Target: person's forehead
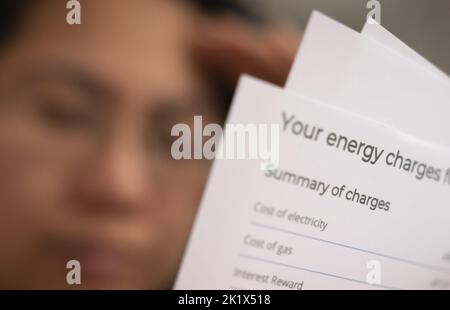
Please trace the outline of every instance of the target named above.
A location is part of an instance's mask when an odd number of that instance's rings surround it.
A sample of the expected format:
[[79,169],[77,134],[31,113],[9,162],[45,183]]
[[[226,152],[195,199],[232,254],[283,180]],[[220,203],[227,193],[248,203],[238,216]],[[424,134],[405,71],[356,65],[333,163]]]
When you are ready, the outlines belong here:
[[[157,22],[166,26],[170,24],[164,22],[175,19],[182,23],[186,23],[186,15],[196,11],[191,1],[185,0],[97,0],[93,1],[82,1],[81,6],[81,25],[92,27],[105,24],[105,21],[114,21],[122,26],[140,24],[144,21],[148,23],[153,22]],[[70,9],[66,8],[66,1],[56,0],[42,0],[29,3],[28,13],[26,20],[30,20],[34,18],[38,19],[42,22],[52,22],[53,25],[58,25],[67,24],[66,17]],[[119,21],[132,17],[133,23],[122,23]],[[57,17],[61,15],[61,20]],[[81,26],[79,25],[70,25],[73,26]]]
[[194,18],[190,10],[178,1],[166,0],[149,1],[137,0],[126,1],[112,0],[83,1],[83,17],[81,26],[66,25],[65,18],[67,11],[64,6],[57,6],[54,1],[48,1],[45,8],[36,11],[27,19],[19,44],[20,53],[29,59],[56,60],[77,63],[123,86],[127,84],[135,89],[178,89],[191,80],[190,73],[191,62],[186,44]]
[[118,49],[122,43],[136,44],[139,40],[141,49],[145,49],[150,45],[156,49],[156,47],[165,47],[170,44],[179,45],[193,32],[195,23],[195,14],[186,1],[168,0],[152,0],[148,1],[142,0],[100,0],[83,2],[81,25],[69,25],[66,20],[67,9],[61,5],[61,1],[49,1],[34,5],[25,19],[22,36],[36,38],[41,40],[46,38],[62,40],[65,44],[71,41],[82,40],[86,43],[91,41],[104,43],[115,39]]

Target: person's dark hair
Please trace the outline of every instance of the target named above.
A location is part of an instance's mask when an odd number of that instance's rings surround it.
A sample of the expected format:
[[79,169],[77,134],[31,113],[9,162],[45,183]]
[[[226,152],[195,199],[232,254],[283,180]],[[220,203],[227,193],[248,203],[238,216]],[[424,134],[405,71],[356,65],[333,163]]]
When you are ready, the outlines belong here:
[[0,45],[2,45],[12,36],[19,26],[23,16],[29,3],[29,0],[2,0],[2,2],[0,5]]
[[250,10],[244,5],[242,3],[246,1],[232,0],[189,0],[200,8],[203,12],[210,15],[214,15],[226,13],[231,13],[239,16],[246,19],[254,21],[259,21],[260,17],[256,14]]

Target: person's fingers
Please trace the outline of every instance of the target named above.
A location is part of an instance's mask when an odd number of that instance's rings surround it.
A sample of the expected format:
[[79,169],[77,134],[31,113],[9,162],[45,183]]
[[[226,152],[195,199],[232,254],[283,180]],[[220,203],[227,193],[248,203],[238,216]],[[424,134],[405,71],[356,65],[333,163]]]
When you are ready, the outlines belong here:
[[197,51],[201,57],[200,60],[212,70],[220,73],[224,73],[228,78],[235,79],[242,72],[260,75],[266,75],[267,67],[264,63],[264,59],[267,59],[267,51],[261,47],[261,41],[256,38],[258,34],[247,26],[234,21],[226,20],[226,21],[211,23],[204,29],[198,39],[200,40],[197,45]]
[[280,85],[284,84],[299,43],[300,35],[283,30],[260,31],[236,19],[229,19],[218,22],[209,23],[208,27],[203,29],[196,39],[195,48],[201,62],[211,70],[222,75],[231,82],[235,82],[241,73],[247,73]]
[[290,31],[286,29],[284,30],[275,30],[267,32],[267,40],[272,47],[271,50],[278,55],[279,62],[284,66],[284,70],[289,71],[291,66],[299,47],[301,39],[301,35],[297,32]]

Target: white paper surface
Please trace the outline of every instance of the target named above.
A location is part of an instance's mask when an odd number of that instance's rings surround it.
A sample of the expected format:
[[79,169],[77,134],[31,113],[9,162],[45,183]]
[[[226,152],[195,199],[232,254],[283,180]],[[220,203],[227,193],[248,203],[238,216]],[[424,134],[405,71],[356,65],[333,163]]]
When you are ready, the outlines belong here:
[[446,74],[431,63],[422,56],[407,45],[396,37],[386,29],[379,24],[374,21],[372,23],[366,22],[361,32],[362,35],[375,41],[379,43],[405,57],[409,59],[414,61],[423,66],[428,70],[435,74],[440,78],[447,80],[449,78]]
[[286,89],[297,92],[306,96],[334,106],[342,108],[376,120],[431,143],[450,146],[450,123],[445,115],[450,115],[450,80],[438,77],[436,73],[413,60],[400,55],[372,40],[368,39],[349,28],[315,11],[311,17],[298,54],[286,84]]
[[[384,125],[328,105],[322,104],[249,77],[244,77],[239,85],[228,121],[231,124],[280,124],[282,130],[280,134],[280,163],[277,171],[285,171],[281,181],[262,171],[257,160],[215,160],[176,284],[177,289],[426,289],[445,284],[450,285],[450,237],[448,223],[450,212],[450,185],[446,179],[446,173],[450,166],[450,154],[447,148],[428,145],[412,137],[406,136]],[[305,125],[322,129],[316,142],[297,135],[300,124],[293,132],[293,120],[285,127],[285,120],[291,117]],[[359,155],[327,142],[332,133],[364,145]],[[380,207],[373,210],[365,204],[347,199],[347,192],[355,192],[389,204],[388,210]],[[405,160],[417,161],[412,172],[388,165],[389,154],[398,152]],[[376,285],[367,283],[370,267],[377,263],[380,271],[380,282]],[[420,176],[424,163],[432,176],[439,169],[439,181]],[[380,157],[373,165],[362,159],[374,159],[375,147]],[[300,177],[309,179],[309,186],[293,182]],[[342,196],[332,194],[332,188],[343,188]],[[372,146],[370,157],[366,147]]]

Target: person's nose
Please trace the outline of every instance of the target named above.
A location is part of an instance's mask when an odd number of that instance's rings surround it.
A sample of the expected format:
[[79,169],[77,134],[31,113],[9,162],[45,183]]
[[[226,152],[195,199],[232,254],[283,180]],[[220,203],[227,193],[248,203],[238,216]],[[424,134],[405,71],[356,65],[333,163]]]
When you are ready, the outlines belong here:
[[136,148],[126,139],[119,140],[103,145],[89,155],[84,164],[78,168],[75,194],[77,198],[77,206],[87,209],[91,212],[128,213],[134,212],[143,207],[145,196],[151,194],[152,188],[150,184],[151,180],[146,175],[147,171],[144,160]]

